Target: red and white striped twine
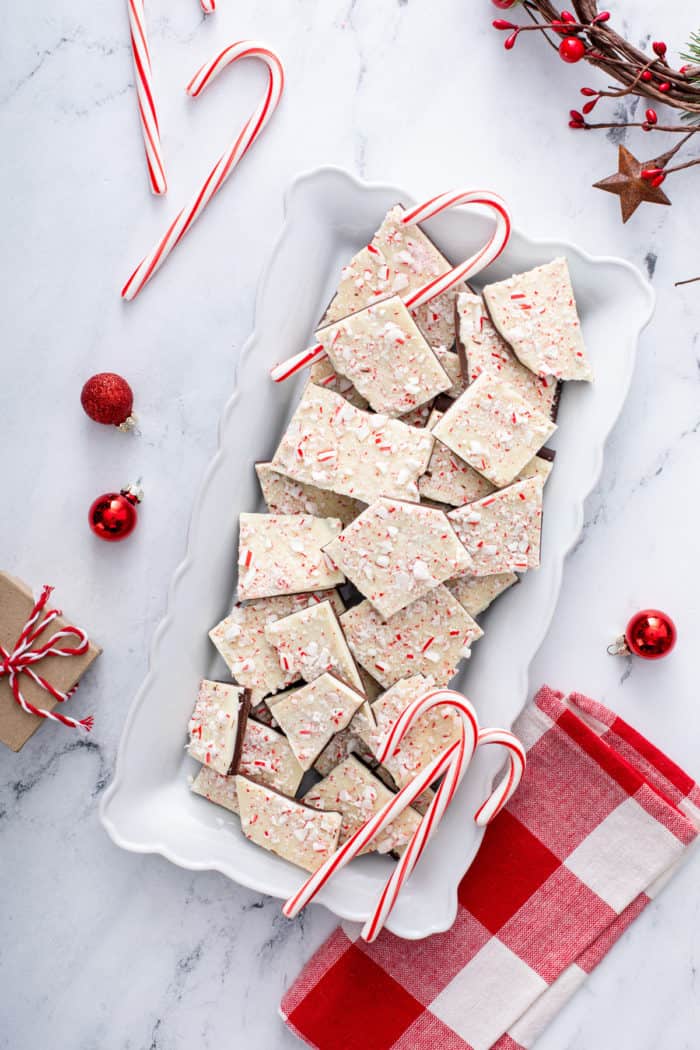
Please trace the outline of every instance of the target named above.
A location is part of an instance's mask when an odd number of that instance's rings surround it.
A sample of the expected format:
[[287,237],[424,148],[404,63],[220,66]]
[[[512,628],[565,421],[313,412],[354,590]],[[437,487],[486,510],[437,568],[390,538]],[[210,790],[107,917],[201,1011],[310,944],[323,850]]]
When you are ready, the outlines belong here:
[[264,45],[253,41],[243,40],[230,45],[195,74],[187,88],[188,95],[197,98],[210,82],[229,65],[243,58],[257,58],[266,65],[269,75],[264,97],[233,143],[220,158],[191,202],[176,216],[163,237],[147,256],[139,263],[122,290],[122,299],[133,300],[165,261],[172,250],[181,240],[262,132],[276,109],[284,89],[284,70],[280,59],[273,51]]
[[154,194],[161,195],[167,193],[167,184],[164,167],[158,117],[153,86],[152,66],[145,23],[144,6],[143,0],[127,0],[132,52],[136,79],[137,99],[151,189]]
[[214,12],[216,8],[215,0],[200,0],[202,10],[206,14],[210,14]]
[[[438,195],[406,212],[402,217],[402,223],[408,225],[423,222],[442,212],[461,205],[481,205],[494,214],[496,222],[490,238],[479,250],[463,262],[442,275],[432,279],[403,300],[407,308],[414,309],[429,301],[458,283],[469,279],[491,264],[502,253],[508,242],[512,229],[512,221],[507,204],[498,194],[484,190],[448,192]],[[270,373],[274,382],[282,382],[309,365],[323,359],[326,355],[322,345],[318,344],[304,350],[274,367]]]
[[[51,683],[36,672],[32,666],[48,656],[67,657],[84,654],[89,648],[88,636],[82,629],[68,625],[58,630],[40,647],[31,649],[35,642],[45,630],[61,613],[58,609],[47,610],[40,620],[53,588],[45,585],[12,651],[7,650],[0,643],[0,677],[7,675],[11,691],[17,704],[27,713],[58,722],[70,728],[81,728],[89,731],[93,725],[92,715],[80,721],[50,710],[36,707],[23,696],[20,685],[21,675],[26,675],[59,702],[65,702],[74,693],[77,686],[65,693],[55,688]],[[79,644],[71,646],[57,646],[58,641],[66,637],[73,637]]]
[[462,731],[459,738],[422,770],[416,778],[406,785],[324,863],[284,905],[283,913],[292,918],[311,901],[331,876],[361,852],[364,846],[411,804],[423,790],[444,774],[430,805],[383,890],[375,909],[362,930],[363,939],[372,942],[386,923],[405,881],[409,877],[453,798],[476,750],[482,744],[501,744],[508,749],[509,768],[506,775],[476,813],[475,820],[480,827],[487,823],[501,810],[518,786],[525,767],[525,752],[518,739],[506,730],[494,729],[479,730],[476,714],[471,704],[460,694],[448,689],[439,689],[426,694],[407,706],[388,733],[376,755],[380,764],[396,752],[403,738],[419,718],[434,707],[445,706],[457,711],[461,720]]

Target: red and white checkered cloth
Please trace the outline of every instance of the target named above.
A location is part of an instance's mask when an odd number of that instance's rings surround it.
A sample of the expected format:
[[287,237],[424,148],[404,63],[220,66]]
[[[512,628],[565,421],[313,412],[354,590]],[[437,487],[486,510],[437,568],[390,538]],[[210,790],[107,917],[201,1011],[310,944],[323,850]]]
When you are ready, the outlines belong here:
[[540,1032],[677,868],[700,827],[700,790],[695,782],[637,732],[602,705],[576,693],[565,697],[544,686],[516,722],[515,731],[528,750],[528,766],[520,790],[487,830],[480,851],[460,885],[458,915],[450,931],[421,941],[404,941],[384,931],[373,945],[358,940],[359,928],[338,928],[308,963],[281,1003],[281,1015],[300,1038],[319,1050],[516,1050],[530,1047]]

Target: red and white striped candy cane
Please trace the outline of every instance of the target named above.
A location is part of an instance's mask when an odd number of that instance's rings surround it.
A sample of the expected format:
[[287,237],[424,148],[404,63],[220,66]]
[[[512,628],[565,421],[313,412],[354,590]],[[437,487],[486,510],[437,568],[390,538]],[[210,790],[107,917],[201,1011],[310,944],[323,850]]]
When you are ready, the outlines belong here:
[[[457,284],[474,276],[493,262],[506,247],[512,230],[512,221],[507,204],[499,195],[487,190],[450,191],[438,195],[406,212],[400,221],[406,225],[420,223],[442,212],[461,205],[481,205],[494,214],[496,220],[493,232],[484,246],[462,263],[410,293],[403,301],[407,308],[415,309]],[[322,344],[317,344],[275,366],[270,373],[274,382],[282,382],[304,368],[326,356]]]
[[214,12],[216,8],[215,0],[200,0],[202,10],[205,14],[209,14]]
[[145,24],[144,5],[143,0],[127,0],[132,52],[136,79],[137,99],[151,188],[154,195],[166,194],[167,188],[162,152],[158,117],[154,94],[151,61]]
[[136,268],[122,290],[122,298],[132,300],[144,287],[184,236],[262,132],[278,105],[284,88],[284,70],[280,59],[271,49],[260,43],[244,40],[230,45],[195,74],[187,88],[187,93],[195,99],[223,69],[242,58],[257,58],[267,66],[269,77],[264,97],[233,143],[219,159],[200,189],[191,201],[175,218],[164,236]]
[[[520,782],[525,766],[525,751],[513,733],[498,729],[479,730],[472,747],[463,748],[455,757],[437,790],[421,823],[414,833],[385,887],[374,912],[363,927],[362,938],[369,942],[374,941],[385,924],[395,904],[403,885],[414,869],[423,851],[450,803],[466,771],[475,749],[483,744],[500,744],[508,749],[509,765],[507,774],[475,814],[475,822],[482,827],[498,813],[512,795]],[[404,710],[377,755],[378,761],[383,761],[396,750],[396,746],[420,716],[435,706],[448,706],[459,710],[464,725],[468,712],[476,723],[475,713],[461,695],[451,690],[441,689],[420,698]]]

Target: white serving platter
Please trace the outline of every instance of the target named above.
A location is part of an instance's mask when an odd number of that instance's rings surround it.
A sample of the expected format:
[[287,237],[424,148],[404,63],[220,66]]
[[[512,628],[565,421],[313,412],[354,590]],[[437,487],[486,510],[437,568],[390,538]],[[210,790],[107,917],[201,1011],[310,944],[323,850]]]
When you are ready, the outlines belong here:
[[[259,285],[254,332],[242,351],[235,389],[222,416],[218,451],[210,464],[193,512],[186,555],[171,583],[166,616],[154,633],[148,674],[130,709],[119,748],[115,776],[101,804],[101,821],[116,844],[134,852],[159,853],[189,870],[215,869],[244,886],[284,899],[297,889],[306,875],[299,869],[246,841],[231,814],[190,793],[187,779],[198,767],[184,752],[187,722],[201,677],[228,679],[227,671],[208,640],[207,631],[227,613],[235,597],[238,512],[262,506],[252,463],[270,458],[299,396],[302,379],[275,386],[268,377],[270,366],[310,344],[316,324],[336,287],[341,267],[370,238],[393,203],[415,204],[412,194],[396,187],[363,183],[338,168],[323,168],[297,178],[287,193],[284,226]],[[621,410],[631,378],[639,334],[651,317],[655,300],[650,286],[631,265],[619,259],[592,257],[568,242],[530,239],[516,228],[504,254],[474,284],[500,279],[564,254],[568,259],[586,342],[596,375],[593,385],[569,383],[563,391],[558,430],[550,443],[558,452],[545,495],[542,566],[501,597],[481,619],[485,632],[455,683],[475,704],[482,724],[510,726],[538,682],[528,682],[528,669],[554,614],[565,557],[582,530],[583,502],[600,475],[605,441]],[[387,927],[402,938],[420,938],[449,928],[456,916],[458,884],[477,851],[482,836],[471,815],[487,794],[500,760],[488,750],[478,754],[444,820],[395,907]],[[343,919],[362,921],[370,914],[393,863],[385,857],[371,856],[354,861],[321,891],[317,900]],[[483,241],[491,220],[465,207],[429,221],[424,228],[454,263],[468,257]]]

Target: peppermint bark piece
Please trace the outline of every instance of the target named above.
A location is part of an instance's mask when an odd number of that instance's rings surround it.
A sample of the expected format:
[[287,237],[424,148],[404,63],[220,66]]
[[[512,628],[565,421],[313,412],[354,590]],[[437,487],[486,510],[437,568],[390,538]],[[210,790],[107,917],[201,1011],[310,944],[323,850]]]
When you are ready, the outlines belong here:
[[[454,507],[476,500],[494,491],[494,486],[463,459],[440,441],[436,439],[425,474],[419,478],[418,486],[421,497]],[[434,408],[428,421],[428,429],[434,432],[434,428],[445,414]]]
[[411,411],[450,387],[450,380],[400,298],[392,296],[318,330],[315,336],[326,352],[337,373],[346,377],[375,411],[396,417]]
[[274,515],[241,513],[239,517],[238,592],[239,600],[253,599],[300,593],[314,589],[331,588],[344,581],[344,577],[324,556],[322,548],[342,530],[342,522],[336,518],[319,518],[308,515]]
[[469,571],[471,561],[442,510],[380,497],[324,549],[385,620],[445,580]]
[[451,387],[444,392],[444,396],[450,400],[454,400],[462,394],[468,385],[459,355],[455,352],[441,348],[437,348],[434,352],[440,364],[447,374],[451,382]]
[[[375,767],[377,763],[374,755],[360,735],[360,731],[356,728],[353,720],[347,728],[336,734],[314,762],[314,769],[324,778],[350,755],[355,753],[368,767]],[[368,732],[367,725],[363,724],[362,732]]]
[[349,497],[321,489],[313,485],[296,481],[274,471],[269,463],[256,463],[255,468],[264,500],[270,513],[286,515],[306,514],[322,518],[338,518],[344,526],[350,523],[364,508],[364,504]]
[[460,659],[469,657],[471,644],[483,635],[483,631],[442,584],[384,622],[369,601],[365,600],[341,616],[341,624],[348,644],[357,661],[386,688],[413,672],[432,676],[437,685],[446,685],[454,676]]
[[209,801],[239,815],[239,809],[235,775],[223,775],[208,767],[202,766],[191,785],[192,792],[205,798]]
[[[460,715],[452,709],[437,707],[421,716],[404,736],[398,750],[385,761],[385,766],[400,789],[415,778],[421,770],[459,739],[462,731]],[[374,702],[372,708],[378,728],[372,733],[362,734],[365,740],[375,753],[380,742],[384,739],[407,706],[430,691],[435,685],[433,679],[419,674],[399,681]]]
[[297,759],[304,770],[309,770],[318,756],[334,735],[345,728],[361,705],[367,701],[365,695],[349,686],[335,674],[326,672],[306,685],[288,692],[274,704],[274,717],[286,736]]
[[265,633],[268,642],[276,649],[281,667],[287,673],[299,674],[308,683],[330,669],[354,689],[362,691],[362,683],[336,614],[330,602],[323,602],[299,611],[266,626]]
[[368,403],[359,393],[347,377],[338,374],[332,363],[326,356],[313,363],[309,371],[309,378],[311,383],[328,389],[338,394],[355,406],[364,410],[368,408]]
[[[304,803],[319,810],[340,812],[342,819],[338,844],[341,845],[357,831],[393,797],[393,793],[364,765],[351,755],[305,794]],[[361,854],[372,852],[401,854],[420,823],[421,818],[415,810],[408,807],[361,850]]]
[[510,571],[522,572],[539,566],[542,510],[542,479],[531,477],[501,490],[487,497],[450,512],[449,516],[459,538],[473,558],[472,576],[483,576]]
[[507,343],[502,339],[490,318],[482,297],[469,293],[461,293],[457,299],[457,343],[463,371],[471,384],[484,372],[504,380],[512,386],[527,400],[531,400],[545,415],[555,419],[559,398],[560,383],[554,377],[537,375],[521,364]]
[[541,447],[556,429],[556,425],[508,384],[483,372],[453,404],[433,428],[434,437],[442,442],[498,488],[508,485]]
[[271,728],[249,718],[245,729],[238,771],[248,777],[291,797],[295,795],[299,787],[304,772],[284,735]]
[[281,795],[240,775],[235,778],[243,833],[249,840],[300,867],[313,873],[336,850],[342,819],[340,814],[316,810]]
[[240,687],[204,679],[200,684],[197,700],[188,724],[189,742],[187,749],[190,755],[201,763],[224,775],[235,772],[240,754],[243,733],[249,706],[249,700],[244,689]]
[[492,602],[509,588],[518,582],[518,576],[512,572],[505,572],[480,577],[468,576],[446,582],[446,586],[457,600],[471,616],[476,618],[490,606]]
[[594,375],[587,357],[566,258],[557,258],[546,264],[503,281],[485,286],[483,295],[495,327],[505,341],[509,343],[521,363],[539,376],[553,376],[557,379],[591,381]]
[[[417,225],[406,225],[401,221],[406,209],[397,204],[389,211],[369,245],[358,252],[342,271],[338,289],[322,321],[324,325],[340,319],[382,297],[399,294],[404,298],[436,277],[448,271],[453,267]],[[432,347],[452,348],[455,340],[454,307],[456,295],[468,287],[461,283],[411,313]]]
[[309,606],[328,600],[338,615],[344,610],[344,604],[335,589],[303,594],[265,598],[243,605],[237,604],[227,616],[209,632],[209,637],[219,652],[236,681],[250,691],[252,705],[257,706],[262,699],[283,689],[300,677],[297,673],[284,670],[281,666],[275,649],[265,637],[266,625]]
[[289,477],[369,503],[382,494],[418,502],[417,479],[425,470],[433,444],[432,435],[381,414],[368,413],[356,408],[331,391],[309,384],[272,461],[273,469]]

